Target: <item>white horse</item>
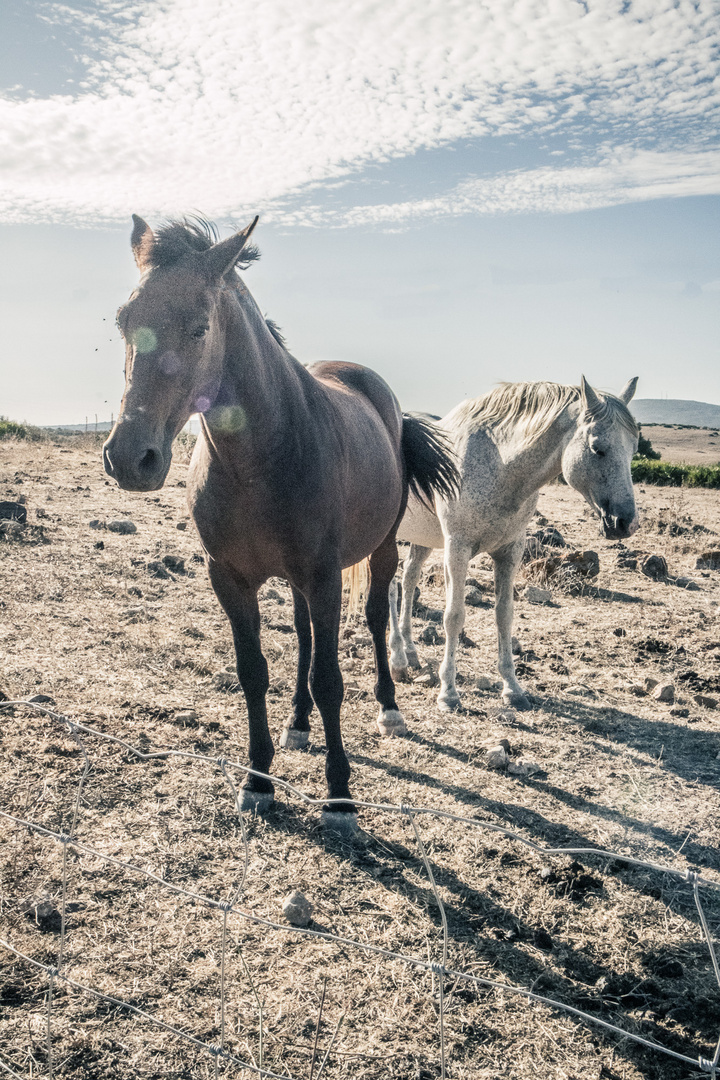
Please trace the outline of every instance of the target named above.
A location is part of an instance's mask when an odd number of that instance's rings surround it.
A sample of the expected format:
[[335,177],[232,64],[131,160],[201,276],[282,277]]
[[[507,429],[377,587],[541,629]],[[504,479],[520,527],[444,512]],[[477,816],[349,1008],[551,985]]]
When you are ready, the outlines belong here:
[[463,402],[438,423],[453,441],[461,476],[460,496],[436,503],[435,512],[412,495],[397,536],[413,545],[404,567],[401,614],[398,620],[395,583],[391,595],[390,666],[395,679],[408,679],[408,666],[420,668],[411,628],[412,602],[423,564],[433,549],[444,548],[446,603],[444,618],[446,645],[440,675],[439,707],[448,712],[461,704],[456,685],[456,651],[465,616],[465,581],[469,561],[480,551],[489,553],[494,563],[499,670],[503,680],[502,701],[519,708],[529,708],[530,701],[516,678],[511,642],[514,579],[523,554],[527,526],[535,510],[540,488],[562,473],[567,483],[579,491],[601,519],[606,538],[627,538],[639,528],[630,465],[638,444],[638,427],[627,406],[635,391],[637,378],[630,379],[618,397],[594,391],[583,377],[580,388],[546,382],[502,384],[484,396]]

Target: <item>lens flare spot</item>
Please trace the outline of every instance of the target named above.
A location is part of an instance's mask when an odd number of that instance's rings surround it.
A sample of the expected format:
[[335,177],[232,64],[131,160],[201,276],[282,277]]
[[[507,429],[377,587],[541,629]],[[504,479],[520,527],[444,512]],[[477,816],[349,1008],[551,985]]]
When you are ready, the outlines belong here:
[[141,326],[136,329],[132,336],[132,342],[137,353],[143,354],[151,352],[155,350],[157,346],[157,338],[152,328]]
[[162,372],[168,376],[177,374],[180,369],[180,358],[174,351],[170,350],[162,354],[159,360],[159,367]]
[[199,413],[206,413],[210,409],[211,403],[210,399],[206,396],[201,395],[196,398],[195,403],[196,411]]
[[241,406],[219,406],[211,410],[208,416],[208,422],[213,432],[223,435],[237,434],[246,427],[246,415]]

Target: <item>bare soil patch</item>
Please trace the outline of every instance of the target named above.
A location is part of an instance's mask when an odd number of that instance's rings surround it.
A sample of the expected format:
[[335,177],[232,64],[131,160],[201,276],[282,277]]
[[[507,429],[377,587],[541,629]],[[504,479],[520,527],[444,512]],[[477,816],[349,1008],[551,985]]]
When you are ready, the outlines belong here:
[[[473,688],[479,675],[496,682],[491,563],[479,556],[470,571],[486,604],[469,608],[458,666],[466,709],[450,717],[435,709],[436,689],[419,682],[397,688],[411,735],[392,741],[376,733],[370,641],[363,623],[350,624],[340,652],[346,683],[343,729],[358,799],[434,807],[508,827],[543,845],[600,847],[720,878],[720,711],[707,703],[720,699],[720,571],[694,569],[700,552],[720,547],[720,504],[714,491],[646,488],[638,490],[643,527],[625,546],[602,540],[579,496],[563,486],[544,489],[539,509],[574,548],[598,552],[601,572],[575,595],[554,588],[550,605],[517,601],[520,678],[537,700],[530,713],[502,709],[496,691]],[[121,492],[102,475],[98,442],[77,445],[0,443],[0,500],[26,499],[27,520],[0,535],[0,690],[10,699],[46,693],[68,717],[147,749],[174,748],[245,762],[247,734],[243,698],[233,690],[230,630],[208,584],[202,551],[184,505],[184,463],[175,463],[165,489],[147,496]],[[552,996],[685,1054],[712,1056],[720,1028],[720,999],[688,885],[599,857],[542,857],[504,837],[427,816],[417,822],[449,920],[449,966]],[[438,985],[434,975],[329,942],[263,929],[231,914],[225,964],[227,1045],[238,1057],[259,1063],[261,1000],[264,1067],[283,1075],[309,1078],[323,987],[315,1073],[344,1012],[323,1077],[428,1079],[439,1076]],[[320,830],[318,814],[281,791],[268,817],[249,821],[249,873],[241,902],[246,910],[279,922],[284,898],[298,888],[314,903],[313,927],[424,959],[441,960],[440,914],[410,824],[402,816],[364,810],[359,838],[348,842]],[[70,978],[129,1002],[209,1043],[219,1041],[222,914],[137,875],[68,848],[69,910],[63,970]],[[223,900],[243,875],[243,845],[229,790],[218,768],[170,759],[142,764],[119,748],[90,737],[82,739],[91,764],[77,821],[78,840],[190,890]],[[445,981],[448,1076],[459,1080],[507,1077],[682,1080],[698,1072],[522,998]],[[216,1076],[213,1058],[121,1009],[55,983],[52,1029],[55,1076],[73,1078],[201,1078]],[[84,759],[76,742],[47,718],[0,711],[0,809],[53,830],[68,830]],[[41,963],[56,965],[63,848],[58,844],[0,822],[0,935]],[[0,948],[0,1060],[23,1077],[46,1074],[47,977]],[[270,714],[276,739],[290,708],[296,653],[289,589],[274,579],[262,599],[263,640],[271,671]],[[273,771],[311,795],[324,795],[322,728],[315,713],[309,752],[277,751]],[[435,621],[444,601],[440,553],[423,577],[416,636]],[[487,770],[484,747],[501,738],[540,770],[525,776]],[[653,582],[637,569],[643,553],[665,556],[671,580]],[[717,938],[720,904],[709,890],[703,894],[712,931]],[[674,684],[674,703],[655,701],[651,682]],[[420,645],[423,658],[440,662],[441,643]],[[136,532],[112,532],[109,522],[132,521]],[[238,1075],[220,1061],[217,1076]]]

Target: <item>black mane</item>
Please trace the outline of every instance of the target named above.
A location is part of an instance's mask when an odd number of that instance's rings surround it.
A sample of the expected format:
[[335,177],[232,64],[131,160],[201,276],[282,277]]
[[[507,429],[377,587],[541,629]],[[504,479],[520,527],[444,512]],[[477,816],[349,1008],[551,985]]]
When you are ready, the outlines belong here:
[[[175,264],[189,254],[202,252],[209,249],[220,239],[217,228],[213,223],[200,216],[192,216],[177,220],[171,220],[161,225],[154,233],[154,242],[150,257],[152,267],[165,269]],[[246,269],[253,262],[260,258],[260,251],[254,244],[250,244],[243,250],[241,260],[238,264],[238,269]]]

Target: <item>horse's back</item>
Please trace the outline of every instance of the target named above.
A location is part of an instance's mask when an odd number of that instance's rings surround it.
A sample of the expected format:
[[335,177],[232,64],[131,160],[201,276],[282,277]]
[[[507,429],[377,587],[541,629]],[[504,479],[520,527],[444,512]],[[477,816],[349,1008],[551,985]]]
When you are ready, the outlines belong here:
[[308,366],[308,372],[330,392],[334,391],[344,396],[348,391],[355,396],[355,404],[366,407],[365,402],[369,403],[380,418],[391,437],[399,443],[402,430],[402,414],[398,400],[389,385],[377,372],[365,366],[343,361],[321,361]]

